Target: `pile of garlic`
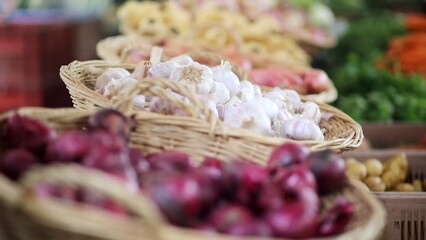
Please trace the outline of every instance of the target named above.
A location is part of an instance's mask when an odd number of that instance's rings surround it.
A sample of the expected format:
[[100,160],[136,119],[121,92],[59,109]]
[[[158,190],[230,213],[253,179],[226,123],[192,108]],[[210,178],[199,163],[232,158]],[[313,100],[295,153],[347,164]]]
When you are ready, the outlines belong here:
[[[241,81],[232,71],[230,62],[225,61],[217,66],[211,67],[195,62],[187,55],[181,55],[166,61],[153,64],[146,74],[150,77],[161,77],[183,84],[197,93],[214,114],[224,122],[229,128],[242,128],[266,136],[289,138],[296,140],[324,140],[324,135],[319,125],[322,115],[319,106],[313,102],[302,102],[298,93],[294,90],[275,88],[271,91],[262,93],[260,87],[246,80]],[[120,68],[112,68],[107,70],[96,79],[95,90],[104,95],[109,97],[135,84],[144,77],[136,70],[132,73]],[[139,95],[134,100],[135,105],[143,109],[148,109],[153,112],[178,115],[187,115],[184,111],[172,102],[155,97]],[[181,101],[190,102],[185,97],[168,89],[171,94],[175,94]]]

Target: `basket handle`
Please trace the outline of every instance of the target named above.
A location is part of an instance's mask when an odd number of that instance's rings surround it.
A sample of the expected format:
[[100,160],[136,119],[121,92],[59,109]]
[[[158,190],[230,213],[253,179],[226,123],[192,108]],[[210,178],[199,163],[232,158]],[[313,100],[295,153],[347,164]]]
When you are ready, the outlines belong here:
[[[86,188],[102,194],[120,204],[132,213],[137,221],[137,226],[145,228],[144,234],[148,234],[156,239],[161,239],[161,232],[159,229],[166,224],[158,209],[152,201],[139,192],[132,192],[126,189],[125,183],[118,180],[111,176],[100,171],[88,169],[78,165],[67,164],[69,165],[57,165],[38,167],[33,169],[26,173],[24,177],[21,181],[22,190],[21,195],[21,205],[27,209],[31,209],[33,213],[40,215],[47,214],[41,209],[33,209],[44,205],[36,204],[31,207],[32,203],[41,202],[49,206],[59,204],[58,202],[48,199],[37,198],[33,192],[36,186],[41,183],[48,183],[71,186],[78,186]],[[85,211],[89,211],[88,215],[95,212],[84,208],[72,207],[73,216],[80,215],[84,217]],[[69,204],[64,205],[60,204],[60,208],[69,209]],[[35,199],[38,201],[33,201]]]
[[[165,78],[145,78],[133,87],[125,90],[118,95],[112,98],[112,107],[125,113],[130,113],[133,108],[133,101],[134,97],[140,94],[148,94],[160,97],[160,98],[168,100],[176,104],[180,107],[191,117],[204,120],[215,125],[219,122],[217,118],[208,107],[204,104],[196,93],[183,85]],[[189,100],[189,104],[180,99],[176,96],[168,93],[165,89],[170,89],[175,92],[179,93]]]

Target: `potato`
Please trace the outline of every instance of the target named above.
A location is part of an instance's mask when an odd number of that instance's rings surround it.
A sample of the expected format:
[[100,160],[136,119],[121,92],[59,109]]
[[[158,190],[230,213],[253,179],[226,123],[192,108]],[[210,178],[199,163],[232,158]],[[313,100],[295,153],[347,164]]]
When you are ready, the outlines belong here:
[[415,191],[419,191],[419,192],[423,191],[422,181],[419,179],[414,179],[412,184],[413,184]]
[[359,180],[363,180],[367,175],[367,169],[365,165],[363,163],[359,162],[355,162],[347,166],[347,174],[352,177]]
[[367,175],[370,176],[379,176],[382,174],[383,170],[383,165],[379,160],[374,158],[369,158],[371,159],[367,159],[364,163],[367,169]]
[[381,178],[377,176],[370,176],[365,179],[364,178],[364,182],[371,191],[377,192],[381,192],[385,191],[386,187]]
[[408,192],[415,191],[415,189],[413,185],[408,183],[400,183],[395,186],[394,190],[400,192]]
[[383,173],[381,177],[382,177],[382,180],[386,187],[386,189],[390,189],[398,183],[398,174],[396,174],[392,171],[387,171]]

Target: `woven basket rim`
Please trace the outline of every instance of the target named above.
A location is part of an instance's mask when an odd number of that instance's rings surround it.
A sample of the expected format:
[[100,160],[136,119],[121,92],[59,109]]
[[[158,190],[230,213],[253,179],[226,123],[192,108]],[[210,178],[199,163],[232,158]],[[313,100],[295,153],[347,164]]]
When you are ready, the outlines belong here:
[[[122,46],[137,45],[138,42],[144,40],[149,40],[143,37],[133,34],[127,35],[121,35],[108,37],[101,40],[96,44],[96,51],[98,56],[103,60],[115,63],[123,63],[123,59],[119,52],[120,49],[113,46]],[[328,88],[320,93],[314,94],[308,94],[304,95],[307,99],[319,102],[330,103],[336,100],[338,96],[337,90],[332,80],[330,79]],[[198,55],[201,55],[204,53],[209,53],[209,51],[201,50],[194,50],[189,52],[198,53],[202,53]],[[246,79],[248,75],[247,72],[243,78]],[[234,63],[234,70],[236,65]],[[263,59],[266,60],[267,58]],[[236,74],[241,75],[242,74]]]
[[[101,60],[94,60],[92,61],[75,61],[66,66],[62,66],[60,70],[61,79],[64,81],[69,91],[74,104],[74,107],[82,109],[90,109],[96,106],[105,107],[111,106],[111,101],[105,97],[91,89],[82,82],[82,80],[75,76],[75,72],[80,72],[90,67],[98,67],[102,68],[115,67],[133,68],[131,65],[112,63]],[[351,135],[344,138],[336,139],[331,139],[323,141],[296,141],[304,144],[311,145],[315,145],[319,148],[325,148],[327,147],[339,151],[357,148],[361,143],[363,138],[362,127],[349,116],[341,111],[327,104],[322,103],[318,103],[322,111],[331,112],[335,115],[333,116],[346,121],[345,130],[352,130]],[[238,137],[248,138],[253,141],[268,144],[278,144],[283,142],[283,138],[266,137],[251,133],[248,131],[238,129],[234,130],[229,129],[226,134]],[[158,117],[165,119],[172,119],[174,116],[158,114]],[[78,98],[89,101],[88,106],[78,102]],[[137,114],[154,114],[141,111]],[[290,141],[295,141],[290,139],[284,139]]]

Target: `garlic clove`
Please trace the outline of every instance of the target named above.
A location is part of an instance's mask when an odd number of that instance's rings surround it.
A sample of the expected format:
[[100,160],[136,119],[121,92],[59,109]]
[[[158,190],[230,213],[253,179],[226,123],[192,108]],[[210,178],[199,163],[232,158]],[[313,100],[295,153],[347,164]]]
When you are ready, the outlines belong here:
[[246,103],[242,103],[235,107],[230,108],[225,112],[224,119],[224,124],[232,128],[241,128],[249,130],[255,133],[261,134],[267,136],[272,136],[273,132],[271,126],[271,122],[267,115],[263,111],[259,111],[259,109],[250,105]]
[[316,103],[307,101],[301,104],[300,104],[296,110],[296,112],[300,113],[304,119],[305,118],[314,121],[315,124],[319,124],[319,123],[321,119],[321,114],[319,106]]
[[134,97],[133,102],[134,106],[138,108],[139,109],[144,110],[146,102],[146,100],[145,96],[141,95],[139,95]]
[[261,97],[254,97],[250,101],[246,102],[260,111],[264,112],[268,117],[271,120],[276,118],[277,117],[279,108],[277,104],[273,101],[267,98]]
[[240,83],[239,79],[236,74],[232,72],[232,66],[228,61],[224,61],[221,65],[217,66],[211,68],[213,75],[214,80],[217,81],[224,83],[229,92],[231,97],[236,96],[240,90]]
[[170,60],[168,61],[171,61],[177,63],[179,65],[184,66],[189,65],[193,63],[194,63],[194,61],[189,55],[183,54],[178,56],[168,59]]
[[319,126],[315,124],[312,120],[304,119],[290,119],[283,122],[278,130],[279,135],[282,137],[288,138],[296,140],[315,140],[322,141],[324,140],[324,136]]
[[259,85],[257,85],[253,84],[253,88],[254,94],[257,98],[258,97],[262,96],[262,91]]
[[111,81],[111,80],[115,79],[115,80],[123,78],[130,76],[130,72],[123,68],[107,68],[102,74],[97,77],[95,84],[94,90],[97,91],[102,89],[100,88],[105,88]]
[[184,66],[180,66],[172,70],[170,75],[170,79],[178,82],[185,85],[191,89],[195,90],[199,94],[204,95],[208,95],[210,91],[213,86],[213,76],[212,72],[210,68],[204,65],[194,62],[192,64]]
[[222,121],[223,120],[226,112],[231,108],[235,107],[241,104],[242,102],[239,98],[235,96],[236,97],[231,98],[226,104],[217,104],[216,106],[217,112],[218,110],[219,117]]
[[223,104],[229,101],[230,99],[230,94],[228,90],[224,84],[220,82],[214,81],[213,82],[213,86],[209,94],[209,97],[217,104]]
[[122,91],[126,89],[130,88],[137,84],[138,82],[137,80],[130,77],[124,77],[126,78],[116,79],[112,79],[107,86],[105,86],[104,90],[103,95],[109,97],[117,95]]
[[158,77],[165,78],[169,79],[172,71],[178,67],[179,65],[179,64],[173,61],[167,61],[165,62],[161,62],[152,66],[151,67],[148,71],[148,76],[151,77]]
[[252,83],[246,80],[245,80],[240,83],[240,90],[238,94],[236,95],[244,102],[245,102],[249,101],[255,97],[254,92],[254,88]]

